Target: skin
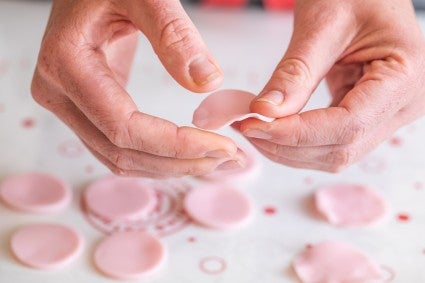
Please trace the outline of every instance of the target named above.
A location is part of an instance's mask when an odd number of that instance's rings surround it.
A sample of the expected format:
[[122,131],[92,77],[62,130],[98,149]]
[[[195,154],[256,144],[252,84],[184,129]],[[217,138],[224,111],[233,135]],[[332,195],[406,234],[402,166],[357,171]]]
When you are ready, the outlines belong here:
[[[272,160],[288,166],[337,172],[357,161],[400,127],[424,115],[425,109],[424,82],[425,68],[425,41],[416,21],[411,2],[407,0],[363,0],[298,0],[295,12],[294,32],[288,49],[258,98],[252,102],[251,110],[277,119],[269,124],[250,118],[235,126],[259,151]],[[207,92],[215,89],[222,83],[222,73],[194,26],[177,0],[162,1],[148,0],[55,0],[42,44],[32,86],[33,98],[55,114],[74,130],[95,156],[110,168],[115,174],[160,177],[204,174],[218,169],[229,169],[244,165],[245,157],[230,139],[193,128],[179,127],[168,121],[139,112],[124,88],[135,52],[137,33],[141,32],[148,38],[162,63],[177,82],[192,92]],[[300,112],[322,79],[326,79],[332,98],[329,108]]]
[[[425,114],[424,78],[425,74],[425,41],[417,23],[411,1],[403,0],[386,0],[384,5],[380,0],[355,1],[339,0],[298,0],[295,11],[294,30],[290,44],[284,56],[258,98],[251,103],[251,110],[264,115],[279,118],[270,124],[253,119],[242,122],[237,127],[251,142],[258,150],[271,160],[288,166],[338,172],[360,159],[399,128],[411,122]],[[332,99],[331,105],[327,108],[300,112],[322,79],[326,79]]]
[[148,38],[162,63],[175,80],[188,89],[195,92],[206,92],[217,88],[222,82],[222,73],[205,45],[196,29],[177,0],[169,1],[141,0],[58,0],[53,2],[51,14],[42,43],[32,85],[32,95],[37,102],[55,114],[75,132],[93,154],[116,174],[130,176],[143,176],[159,178],[206,174],[214,170],[224,170],[242,166],[245,156],[229,138],[188,127],[179,127],[168,121],[140,112],[125,89],[137,45],[137,36],[141,32]]

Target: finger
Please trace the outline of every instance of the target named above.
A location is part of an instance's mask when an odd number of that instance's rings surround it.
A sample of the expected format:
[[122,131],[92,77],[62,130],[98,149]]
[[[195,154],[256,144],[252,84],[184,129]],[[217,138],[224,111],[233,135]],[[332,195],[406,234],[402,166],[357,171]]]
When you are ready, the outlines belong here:
[[222,73],[216,62],[203,41],[198,31],[186,13],[178,0],[171,0],[167,1],[128,1],[128,9],[129,17],[134,23],[147,37],[151,43],[156,53],[164,66],[174,79],[184,87],[195,92],[206,92],[216,89],[221,83],[223,79]]
[[317,169],[330,172],[339,172],[349,165],[358,161],[361,155],[359,149],[358,151],[359,146],[348,147],[339,145],[335,146],[302,147],[293,147],[280,145],[259,139],[250,139],[250,141],[255,147],[263,152],[268,154],[268,156],[275,156],[275,160],[286,160],[286,165],[290,160],[294,165],[295,163],[302,164],[311,164],[308,168]]
[[[210,158],[208,157],[196,159],[177,159],[157,156],[133,150],[119,148],[110,142],[84,115],[69,99],[61,95],[50,95],[46,99],[50,102],[42,104],[48,109],[55,113],[69,126],[73,129],[76,133],[90,149],[95,152],[97,157],[101,156],[100,160],[104,161],[105,163],[114,173],[122,175],[135,174],[139,171],[139,175],[146,176],[149,174],[153,176],[161,175],[171,177],[178,177],[186,175],[201,175],[209,173],[217,168],[225,162],[234,160],[226,158]],[[37,86],[37,74],[32,91],[39,92],[43,92],[42,87]],[[237,152],[238,158],[243,159],[243,153]]]
[[137,177],[143,177],[157,179],[165,179],[169,177],[171,177],[158,173],[159,174],[136,170],[128,170],[126,171],[119,168],[114,164],[98,152],[88,144],[86,142],[82,141],[89,151],[100,161],[112,172],[116,175],[120,176]]
[[291,146],[314,146],[327,145],[350,144],[362,139],[380,125],[384,125],[405,106],[414,90],[410,88],[406,75],[400,70],[401,66],[393,60],[389,59],[385,61],[375,61],[368,68],[353,89],[349,91],[337,106],[324,109],[312,110],[278,119],[271,123],[267,123],[250,119],[242,123],[241,130],[244,135],[250,137],[267,139],[279,144]]
[[377,127],[364,138],[359,140],[355,143],[348,145],[332,145],[322,146],[302,147],[286,146],[260,139],[249,139],[252,144],[258,149],[269,154],[267,156],[275,156],[275,159],[291,160],[295,162],[308,163],[318,165],[316,168],[330,172],[339,172],[341,171],[350,165],[358,161],[384,140],[389,137],[392,133],[402,125],[404,120],[396,116],[388,123]]
[[289,167],[296,168],[306,169],[317,170],[332,172],[333,171],[322,164],[296,160],[292,160],[287,158],[275,155],[269,152],[257,147],[254,144],[254,148],[255,146],[259,152],[272,161]]
[[339,107],[330,107],[330,108],[307,111],[300,114],[295,114],[278,119],[270,123],[259,121],[255,119],[248,119],[242,122],[240,129],[243,135],[247,137],[263,139],[280,145],[301,147],[343,144],[351,142],[361,134],[359,125],[354,122],[354,118],[349,118],[352,116],[345,108]]
[[300,2],[295,12],[294,29],[289,46],[283,58],[277,66],[270,79],[260,94],[251,104],[251,110],[269,117],[282,117],[299,112],[305,105],[318,84],[343,52],[354,36],[354,28],[349,19],[353,17],[344,10],[343,5],[336,5],[330,1],[317,1],[314,6],[310,3]]
[[139,112],[133,101],[116,79],[113,73],[106,64],[104,56],[99,50],[89,50],[80,51],[78,58],[72,55],[64,61],[63,72],[66,76],[62,83],[71,100],[98,129],[114,144],[118,147],[136,150],[160,156],[187,159],[206,157],[233,157],[237,151],[236,145],[228,138],[197,129],[186,127],[179,127],[168,121]]

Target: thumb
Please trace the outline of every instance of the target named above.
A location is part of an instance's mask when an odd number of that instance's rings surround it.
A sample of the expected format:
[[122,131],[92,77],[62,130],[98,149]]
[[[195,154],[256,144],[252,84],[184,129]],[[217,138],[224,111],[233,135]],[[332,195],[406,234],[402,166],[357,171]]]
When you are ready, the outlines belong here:
[[196,28],[184,10],[179,0],[158,1],[152,0],[139,1],[129,1],[130,4],[128,8],[130,19],[147,37],[163,65],[174,79],[185,88],[195,92],[207,92],[215,89],[219,87],[223,79],[222,72],[209,51]]
[[[320,82],[341,55],[351,40],[352,36],[349,31],[350,20],[345,13],[335,12],[340,8],[332,6],[339,6],[328,2],[333,1],[299,1],[295,14],[294,23],[294,29],[290,43],[286,53],[275,69],[269,81],[256,99],[251,103],[251,110],[266,116],[277,118],[300,112]],[[320,7],[325,5],[330,7]]]

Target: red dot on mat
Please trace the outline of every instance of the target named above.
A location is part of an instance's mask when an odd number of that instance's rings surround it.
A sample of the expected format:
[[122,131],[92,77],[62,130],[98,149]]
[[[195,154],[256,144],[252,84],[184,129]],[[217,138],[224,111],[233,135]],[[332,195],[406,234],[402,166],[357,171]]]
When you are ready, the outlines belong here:
[[307,249],[311,249],[313,246],[313,245],[309,243],[305,245],[306,250]]
[[416,182],[414,185],[415,189],[419,190],[424,188],[424,184],[420,182]]
[[406,222],[410,220],[410,216],[408,214],[404,213],[401,213],[397,215],[397,219],[402,222]]
[[85,168],[85,172],[90,174],[91,173],[95,172],[94,171],[94,167],[91,165],[87,165]]
[[264,213],[268,215],[272,215],[276,214],[277,211],[276,208],[269,206],[264,208]]
[[195,242],[196,242],[196,238],[194,237],[188,237],[187,241],[192,243]]
[[390,145],[396,147],[398,147],[402,145],[403,144],[403,140],[399,137],[392,137],[389,141]]
[[32,128],[35,124],[35,123],[34,119],[30,118],[26,118],[22,120],[21,123],[22,127],[27,128]]

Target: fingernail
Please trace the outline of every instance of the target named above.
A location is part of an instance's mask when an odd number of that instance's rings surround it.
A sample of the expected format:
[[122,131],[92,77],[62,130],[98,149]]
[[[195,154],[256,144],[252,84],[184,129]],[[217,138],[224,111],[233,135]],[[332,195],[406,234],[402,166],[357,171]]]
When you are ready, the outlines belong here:
[[219,165],[219,166],[215,169],[219,171],[232,170],[243,168],[242,164],[238,161],[234,160],[229,160]]
[[227,170],[235,170],[239,169],[244,168],[247,160],[247,156],[246,155],[242,150],[238,148],[233,160],[229,160],[225,162],[224,162],[217,167],[216,170],[222,171]]
[[254,138],[263,139],[268,140],[272,138],[273,137],[269,134],[260,130],[255,129],[251,129],[244,132],[243,133],[244,136]]
[[205,157],[216,158],[229,158],[230,156],[230,155],[227,151],[223,150],[213,150],[208,152],[204,155]]
[[189,73],[193,80],[196,84],[201,86],[213,81],[218,78],[221,74],[217,67],[204,56],[197,58],[189,64]]
[[257,101],[269,103],[275,106],[281,105],[284,99],[284,95],[283,93],[279,91],[273,90],[260,95],[256,100]]

